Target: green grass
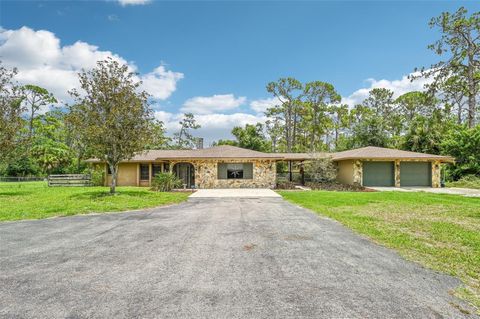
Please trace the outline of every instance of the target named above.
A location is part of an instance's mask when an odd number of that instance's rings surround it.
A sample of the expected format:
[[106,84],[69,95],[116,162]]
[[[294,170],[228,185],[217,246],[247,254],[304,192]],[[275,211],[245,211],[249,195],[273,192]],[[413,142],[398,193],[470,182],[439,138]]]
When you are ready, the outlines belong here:
[[48,187],[45,182],[37,182],[7,183],[0,183],[0,221],[8,221],[26,219],[38,219],[56,216],[65,216],[95,212],[97,213],[123,211],[157,206],[176,203],[186,200],[188,193],[167,193],[153,192],[146,188],[134,187],[117,187],[118,194],[113,196],[109,195],[109,188],[105,187]]
[[281,191],[280,194],[286,199],[292,202],[338,221],[357,232],[370,238],[376,242],[396,250],[407,259],[418,262],[432,269],[444,272],[457,277],[463,281],[465,287],[458,289],[455,294],[469,301],[480,310],[480,198],[469,198],[456,195],[431,194],[427,193],[385,192],[357,193],[347,192],[307,191],[302,192],[294,191]]

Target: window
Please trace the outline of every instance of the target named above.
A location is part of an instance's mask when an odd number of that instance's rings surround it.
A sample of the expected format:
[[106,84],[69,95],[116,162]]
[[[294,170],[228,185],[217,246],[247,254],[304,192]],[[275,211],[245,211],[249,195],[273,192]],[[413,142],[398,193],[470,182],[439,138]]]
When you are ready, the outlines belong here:
[[218,179],[253,179],[253,163],[218,163]]
[[140,180],[144,181],[148,181],[150,176],[149,167],[149,165],[147,164],[140,164]]
[[160,173],[161,173],[161,170],[162,164],[153,164],[152,167],[152,175],[155,176]]
[[110,175],[112,174],[111,170],[110,165],[107,164],[106,167],[107,165],[107,174]]

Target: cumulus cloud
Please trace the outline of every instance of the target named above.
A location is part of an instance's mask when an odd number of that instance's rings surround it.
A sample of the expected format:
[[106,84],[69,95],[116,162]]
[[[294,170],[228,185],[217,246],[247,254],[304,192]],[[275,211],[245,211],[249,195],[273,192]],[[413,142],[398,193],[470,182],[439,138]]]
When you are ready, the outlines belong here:
[[[62,101],[69,101],[68,91],[79,86],[78,73],[83,69],[87,70],[93,68],[97,61],[110,57],[122,64],[128,64],[131,71],[137,71],[136,66],[132,63],[128,63],[125,59],[110,51],[102,51],[96,46],[84,42],[78,41],[71,45],[62,46],[59,39],[51,32],[44,30],[33,30],[27,27],[23,27],[17,30],[10,30],[0,29],[0,59],[7,67],[17,67],[19,72],[16,78],[22,84],[34,84],[46,88]],[[148,74],[138,76],[144,82],[143,87],[154,98],[163,100],[169,97],[176,89],[176,82],[183,78],[183,74],[167,70],[161,65]]]
[[143,5],[147,4],[151,2],[151,0],[118,0],[118,3],[123,6],[134,5]]
[[271,97],[273,98],[260,99],[251,101],[250,104],[251,109],[258,113],[264,113],[267,109],[281,104],[280,100],[276,97]]
[[[232,139],[231,131],[234,126],[243,126],[247,124],[263,123],[266,121],[266,117],[262,115],[256,115],[245,113],[224,114],[216,113],[214,114],[205,114],[195,115],[196,122],[201,125],[200,129],[196,130],[195,135],[199,137],[203,137],[205,140],[205,145],[209,145],[214,141],[221,139]],[[154,113],[156,118],[164,122],[168,134],[171,135],[179,129],[179,125],[178,122],[182,119],[183,115],[182,113],[171,113],[162,111],[158,111]]]
[[205,97],[200,96],[191,98],[185,101],[181,109],[182,112],[191,112],[195,114],[211,114],[217,112],[222,112],[234,109],[245,103],[247,97],[236,97],[232,94],[225,94],[221,95],[216,95]]
[[404,75],[401,79],[397,80],[385,80],[387,79],[378,80],[371,78],[366,80],[369,85],[367,88],[362,88],[357,90],[347,97],[342,97],[342,102],[352,107],[362,102],[366,98],[367,98],[370,90],[374,88],[385,88],[390,90],[394,92],[394,98],[395,98],[411,91],[420,91],[424,90],[424,85],[431,82],[431,80],[423,78],[417,79],[412,82],[408,77],[408,75]]
[[153,98],[163,100],[167,99],[176,89],[176,83],[180,80],[185,76],[181,73],[168,70],[162,65],[153,70],[153,71],[140,77],[143,83],[143,89],[151,94]]

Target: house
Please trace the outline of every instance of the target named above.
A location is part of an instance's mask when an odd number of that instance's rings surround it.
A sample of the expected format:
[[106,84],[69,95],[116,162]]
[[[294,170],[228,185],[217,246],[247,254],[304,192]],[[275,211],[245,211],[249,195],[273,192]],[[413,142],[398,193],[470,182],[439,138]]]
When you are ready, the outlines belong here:
[[[120,163],[117,182],[118,186],[150,186],[153,176],[160,172],[171,171],[184,181],[184,186],[188,188],[274,188],[277,182],[276,164],[281,161],[289,163],[290,172],[293,163],[300,164],[318,157],[331,157],[336,164],[338,181],[348,184],[356,184],[366,186],[423,186],[440,187],[440,168],[442,163],[454,162],[453,157],[426,154],[376,147],[367,147],[335,153],[266,153],[225,145],[202,149],[188,150],[152,150],[143,152],[126,161]],[[107,165],[98,160],[88,160],[91,164],[103,166],[107,175],[106,184],[110,183],[111,179]]]

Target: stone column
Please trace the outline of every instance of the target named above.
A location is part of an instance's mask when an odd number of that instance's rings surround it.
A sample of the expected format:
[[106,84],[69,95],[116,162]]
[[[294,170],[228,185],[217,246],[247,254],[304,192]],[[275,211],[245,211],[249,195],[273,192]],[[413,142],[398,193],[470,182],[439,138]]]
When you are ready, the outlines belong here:
[[394,173],[395,183],[395,187],[399,187],[401,186],[400,179],[400,162],[399,160],[395,160],[394,167]]
[[432,171],[431,173],[432,181],[431,186],[434,188],[439,188],[441,185],[441,165],[439,161],[435,161],[431,163],[431,167]]
[[356,185],[360,185],[360,187],[363,183],[363,176],[362,178],[363,172],[363,166],[361,161],[359,160],[355,160],[353,164],[353,184]]

